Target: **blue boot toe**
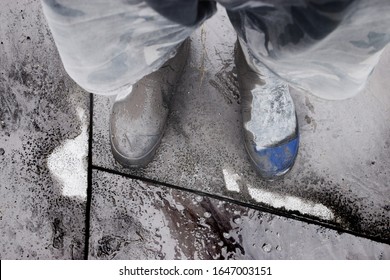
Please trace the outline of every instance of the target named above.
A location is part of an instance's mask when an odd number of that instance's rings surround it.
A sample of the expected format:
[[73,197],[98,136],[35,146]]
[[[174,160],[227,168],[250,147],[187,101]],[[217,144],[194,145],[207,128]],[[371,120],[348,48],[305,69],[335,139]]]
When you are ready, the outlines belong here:
[[272,181],[285,174],[291,169],[294,164],[296,158],[298,153],[299,145],[299,133],[297,132],[294,137],[283,143],[271,147],[257,148],[255,144],[252,144],[248,153],[257,170],[262,178]]

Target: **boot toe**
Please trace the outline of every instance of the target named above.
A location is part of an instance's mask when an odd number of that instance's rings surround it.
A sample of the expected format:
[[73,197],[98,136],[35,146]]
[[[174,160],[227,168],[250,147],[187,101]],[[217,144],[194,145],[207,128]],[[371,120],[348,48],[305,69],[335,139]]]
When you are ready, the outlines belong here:
[[277,145],[270,147],[264,147],[258,148],[255,144],[247,145],[247,150],[252,162],[255,166],[256,170],[263,179],[271,181],[281,177],[287,173],[293,166],[298,153],[299,145],[299,135],[297,132],[294,137]]
[[144,166],[148,164],[152,159],[154,155],[162,136],[161,134],[149,135],[131,135],[127,134],[123,134],[118,137],[111,133],[111,149],[115,159],[122,165],[128,167],[135,167]]

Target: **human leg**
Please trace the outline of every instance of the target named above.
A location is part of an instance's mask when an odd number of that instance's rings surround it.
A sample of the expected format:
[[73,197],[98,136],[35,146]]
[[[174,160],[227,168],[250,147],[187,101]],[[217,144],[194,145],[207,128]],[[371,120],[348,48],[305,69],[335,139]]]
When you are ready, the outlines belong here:
[[167,19],[150,7],[145,1],[135,0],[88,0],[84,1],[72,0],[42,0],[43,9],[66,71],[79,85],[89,92],[106,95],[114,95],[128,91],[129,87],[146,75],[158,69],[175,53],[175,49],[192,33],[196,26],[185,26]]
[[260,67],[265,66],[290,84],[298,87],[313,94],[326,99],[343,99],[351,97],[358,93],[364,86],[367,78],[375,66],[383,49],[390,41],[390,2],[386,0],[375,0],[371,1],[357,0],[300,0],[296,1],[278,0],[249,1],[241,0],[220,0],[228,3],[228,14],[237,32],[240,41],[253,57],[252,65],[260,64]]
[[[237,42],[235,52],[235,59],[241,99],[244,139],[244,143],[250,159],[262,178],[269,180],[273,180],[286,174],[292,167],[298,152],[299,142],[298,126],[296,117],[294,104],[289,92],[289,88],[288,84],[259,62],[253,55],[246,42],[247,38],[238,33],[239,42]],[[263,9],[267,10],[270,7],[265,7],[263,2],[259,7],[259,1],[254,4],[258,6],[253,6],[251,1],[224,1],[229,15],[236,30],[242,25],[247,27],[244,22],[238,21],[244,19],[240,14],[243,10],[249,12],[254,11],[257,16],[261,18],[264,13]],[[259,34],[261,30],[262,25],[257,21],[254,26]]]
[[189,42],[187,39],[179,48],[176,55],[170,59],[159,69],[145,76],[131,87],[131,91],[127,94],[118,95],[112,109],[110,120],[110,129],[109,133],[110,137],[111,149],[115,159],[124,166],[129,167],[141,167],[147,165],[152,159],[163,135],[164,130],[169,108],[169,102],[176,84],[184,68],[189,51]]
[[243,50],[240,44],[237,41],[235,52],[235,60],[241,98],[242,117],[243,123],[244,143],[250,159],[262,178],[271,181],[284,175],[291,169],[294,163],[298,152],[299,142],[299,134],[297,121],[294,104],[289,92],[289,85],[265,67],[255,69],[247,62],[252,60],[247,50]]
[[[243,64],[238,61],[237,65],[243,102],[243,114],[246,145],[250,156],[261,173],[275,169],[286,170],[291,163],[298,146],[298,129],[291,124],[296,123],[292,101],[282,81],[301,88],[318,96],[330,99],[343,99],[354,95],[363,87],[366,80],[375,65],[382,50],[389,40],[389,3],[384,1],[365,2],[356,0],[336,1],[319,0],[305,1],[267,1],[221,0],[227,9],[230,18],[238,34],[240,43],[244,51],[245,60],[252,72],[258,74],[256,78],[249,82],[250,86],[245,86],[251,75],[246,75],[246,82],[240,74]],[[290,147],[284,152],[280,149],[276,150],[278,161],[272,160],[276,156],[268,147],[285,147],[287,142]],[[265,138],[272,129],[275,133],[268,140],[275,143],[270,145]],[[281,110],[269,110],[272,108],[284,108]],[[279,163],[282,158],[285,164]],[[263,156],[266,151],[268,156]]]
[[[181,44],[201,22],[213,13],[212,6],[202,5],[201,9],[192,11],[195,17],[184,24],[176,19],[183,18],[175,5],[170,6],[170,19],[162,15],[167,3],[158,2],[151,0],[144,1],[134,0],[96,0],[80,1],[42,0],[43,8],[65,68],[69,75],[82,87],[90,92],[105,95],[116,95],[116,100],[112,108],[110,119],[110,141],[114,158],[124,166],[144,166],[151,160],[162,136],[168,113],[168,104],[175,82],[180,74],[185,61],[188,44],[179,48]],[[189,8],[194,7],[187,1]],[[182,50],[176,55],[177,50]]]

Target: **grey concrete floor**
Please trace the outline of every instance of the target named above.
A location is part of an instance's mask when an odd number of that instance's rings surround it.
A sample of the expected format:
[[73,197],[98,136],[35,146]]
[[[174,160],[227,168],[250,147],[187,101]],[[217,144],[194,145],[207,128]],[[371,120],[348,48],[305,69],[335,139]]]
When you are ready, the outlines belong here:
[[0,4],[0,259],[315,259],[390,259],[389,233],[390,161],[389,125],[390,105],[388,70],[390,50],[385,51],[364,92],[352,99],[340,102],[323,101],[292,89],[292,95],[296,104],[302,139],[300,154],[292,171],[282,180],[271,183],[263,181],[257,176],[248,161],[242,143],[240,116],[240,97],[236,86],[233,53],[235,35],[224,13],[220,12],[191,37],[191,54],[174,98],[165,134],[155,159],[146,168],[138,170],[124,169],[114,161],[110,152],[107,129],[111,100],[104,97],[92,96],[78,87],[65,73],[37,0],[19,2],[7,0]]

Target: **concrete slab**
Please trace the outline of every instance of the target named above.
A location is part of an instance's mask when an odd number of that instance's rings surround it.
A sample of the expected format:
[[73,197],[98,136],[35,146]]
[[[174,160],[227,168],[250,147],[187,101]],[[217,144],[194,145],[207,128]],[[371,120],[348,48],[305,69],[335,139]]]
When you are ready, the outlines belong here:
[[372,75],[365,90],[355,98],[339,102],[322,100],[293,90],[292,94],[296,105],[301,134],[300,154],[292,171],[282,180],[270,183],[261,180],[251,167],[244,149],[241,133],[240,98],[235,79],[233,50],[236,37],[225,14],[221,11],[191,37],[192,52],[173,102],[166,132],[154,161],[142,170],[124,169],[115,162],[110,152],[108,133],[108,119],[111,101],[104,97],[96,97],[94,101],[94,120],[93,165],[133,175],[225,197],[251,204],[277,209],[290,215],[304,216],[385,242],[390,242],[390,208],[389,204],[390,190],[390,146],[389,137],[390,97],[387,93],[390,83],[387,73],[390,62],[390,49],[385,51],[379,64]]
[[298,221],[258,211],[227,202],[208,197],[147,183],[100,171],[94,170],[91,214],[90,259],[96,259],[390,259],[390,246],[348,234],[341,234],[317,225],[311,225]]
[[89,95],[84,92],[66,75],[40,9],[40,0],[20,1],[5,0],[1,2],[0,17],[0,180],[0,259],[80,259],[84,258],[85,235],[87,172],[86,156],[88,151]]

